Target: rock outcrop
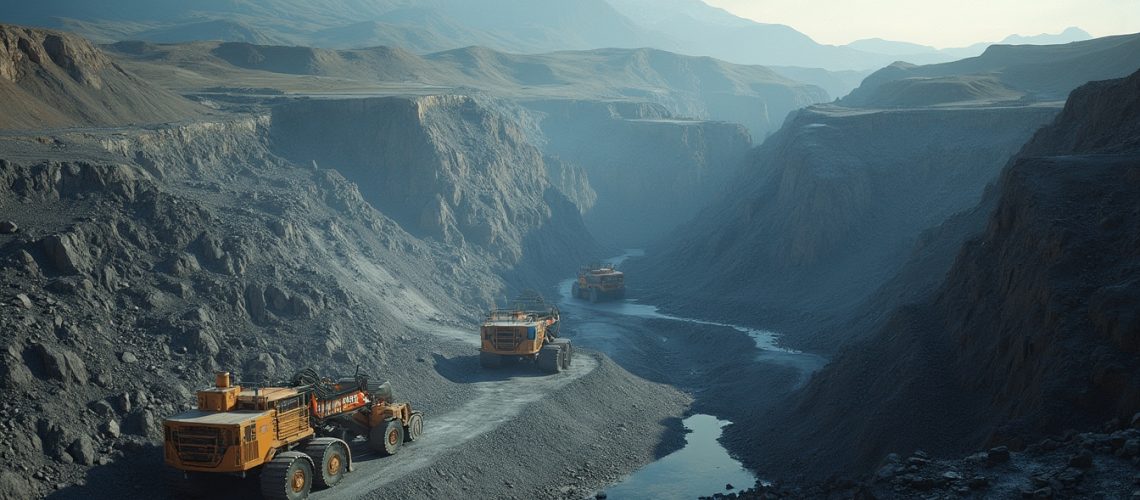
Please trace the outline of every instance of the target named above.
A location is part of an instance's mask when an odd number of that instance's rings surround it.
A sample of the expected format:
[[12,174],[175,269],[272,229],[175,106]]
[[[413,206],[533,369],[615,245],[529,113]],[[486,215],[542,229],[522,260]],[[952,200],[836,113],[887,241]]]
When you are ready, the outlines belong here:
[[1140,228],[1140,127],[1140,76],[1140,72],[1125,79],[1091,83],[1075,90],[1057,121],[1039,131],[1005,170],[992,196],[983,231],[963,246],[942,284],[915,304],[897,309],[868,340],[851,347],[820,373],[786,411],[778,411],[779,435],[729,432],[750,442],[758,457],[797,449],[814,472],[867,470],[883,453],[920,447],[937,454],[954,453],[985,445],[1007,444],[1016,449],[1048,433],[1092,427],[1108,420],[1127,421],[1140,409],[1140,367],[1136,360],[1140,327],[1134,308],[1140,294],[1140,268],[1136,267]]

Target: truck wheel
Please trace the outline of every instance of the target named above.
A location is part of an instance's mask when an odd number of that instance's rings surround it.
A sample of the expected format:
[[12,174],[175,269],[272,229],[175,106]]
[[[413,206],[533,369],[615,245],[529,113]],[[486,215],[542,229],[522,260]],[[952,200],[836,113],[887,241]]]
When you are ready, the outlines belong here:
[[326,438],[319,438],[311,441],[304,447],[303,451],[312,458],[316,469],[314,476],[317,487],[331,488],[341,481],[350,464],[350,458],[347,443],[338,439]]
[[311,459],[305,454],[298,452],[285,452],[279,454],[263,467],[261,474],[261,491],[264,498],[284,500],[301,500],[307,498],[312,487],[314,473]]
[[537,362],[538,367],[542,370],[551,373],[557,373],[561,371],[562,365],[561,355],[562,349],[557,345],[554,344],[545,346],[540,350]]
[[405,442],[414,442],[423,434],[423,422],[422,413],[418,412],[413,412],[409,418],[408,424],[405,428]]
[[484,352],[480,352],[479,358],[481,366],[484,368],[490,369],[499,368],[502,363],[502,356],[492,353]]
[[573,351],[572,342],[568,339],[556,339],[552,341],[552,345],[558,345],[561,350],[561,361],[560,363],[561,369],[566,370],[570,368],[572,361]]
[[401,444],[404,440],[404,431],[403,427],[398,420],[393,419],[371,429],[369,443],[370,448],[384,456],[394,455],[398,450]]
[[591,303],[595,303],[598,302],[599,296],[598,297],[598,292],[596,288],[591,288],[589,292],[589,299]]

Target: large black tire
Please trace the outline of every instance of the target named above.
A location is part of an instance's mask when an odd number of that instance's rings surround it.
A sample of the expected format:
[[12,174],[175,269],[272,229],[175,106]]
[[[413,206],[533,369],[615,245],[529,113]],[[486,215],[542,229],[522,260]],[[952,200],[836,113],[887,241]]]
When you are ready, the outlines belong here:
[[396,454],[404,440],[404,428],[398,420],[393,419],[371,429],[369,440],[369,447],[384,456],[388,456]]
[[318,438],[306,443],[302,451],[313,460],[315,470],[314,475],[316,486],[323,488],[330,488],[339,483],[351,465],[351,459],[348,444],[342,440],[331,438]]
[[423,434],[423,420],[422,413],[417,411],[412,413],[409,418],[408,424],[404,427],[405,433],[405,442],[414,442]]
[[261,492],[264,498],[268,499],[289,500],[302,500],[308,497],[312,487],[314,476],[313,465],[310,458],[304,454],[296,451],[280,453],[268,463],[263,466],[261,474]]
[[561,361],[560,365],[562,370],[567,370],[571,367],[573,352],[572,342],[568,339],[556,339],[551,342],[551,344],[560,346],[561,350]]
[[490,369],[499,368],[503,362],[503,357],[497,354],[485,352],[481,351],[479,355],[480,364],[483,368]]
[[591,288],[589,292],[589,302],[594,303],[598,302],[599,298],[599,294],[597,289],[595,288]]
[[553,344],[542,347],[540,351],[537,360],[537,366],[542,370],[551,373],[559,373],[562,369],[562,350],[560,346]]

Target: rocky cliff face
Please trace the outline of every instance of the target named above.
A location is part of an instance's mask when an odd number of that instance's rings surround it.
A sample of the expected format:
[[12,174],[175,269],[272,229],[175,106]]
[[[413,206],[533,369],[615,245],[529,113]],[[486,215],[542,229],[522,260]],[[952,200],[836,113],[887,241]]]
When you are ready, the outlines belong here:
[[678,119],[662,106],[638,103],[565,100],[527,101],[527,107],[540,112],[538,121],[545,138],[545,151],[582,168],[588,174],[591,187],[597,194],[597,202],[585,215],[584,220],[601,242],[625,248],[642,247],[663,236],[681,221],[689,220],[703,206],[724,190],[729,178],[736,172],[751,144],[747,130],[736,124]]
[[148,83],[127,72],[84,39],[70,34],[0,24],[0,95],[5,103],[5,110],[0,120],[0,129],[39,128],[91,125],[121,125],[131,122],[145,123],[177,120],[192,117],[203,111],[187,100]]
[[[931,109],[923,108],[894,111],[871,111],[824,106],[806,109],[792,116],[781,131],[756,150],[747,168],[731,181],[731,188],[643,263],[631,263],[636,272],[667,284],[669,289],[703,289],[727,313],[745,321],[772,321],[779,316],[796,319],[799,334],[829,315],[844,314],[896,273],[922,231],[977,203],[986,184],[995,178],[1002,165],[1034,131],[1056,113],[1056,108]],[[711,308],[711,300],[681,305],[689,296],[672,298],[680,307]],[[820,349],[835,349],[835,345],[817,344]]]
[[1126,421],[1140,408],[1136,337],[1140,334],[1135,308],[1140,292],[1140,268],[1136,267],[1140,214],[1140,130],[1136,125],[1140,111],[1140,73],[1126,79],[1092,83],[1077,89],[1056,121],[1037,133],[1005,170],[993,195],[984,231],[963,246],[943,284],[918,303],[895,310],[880,329],[866,341],[852,347],[815,378],[787,411],[778,412],[781,439],[748,437],[757,451],[769,440],[784,453],[796,449],[811,473],[867,469],[889,451],[905,452],[917,447],[937,453],[963,452],[989,443],[1021,446],[1043,433],[1086,428],[1114,418]]
[[[300,163],[336,169],[358,185],[367,200],[413,234],[461,247],[473,246],[494,257],[500,270],[512,268],[527,255],[530,235],[539,230],[581,225],[579,211],[551,182],[541,151],[531,144],[533,134],[517,119],[512,120],[496,104],[465,96],[431,96],[427,97],[305,101],[293,102],[273,109],[272,132],[275,145],[288,157]],[[565,257],[573,263],[577,251],[590,248],[590,238],[584,233],[568,234],[564,237],[588,243],[567,247]],[[574,190],[581,197],[584,185]]]

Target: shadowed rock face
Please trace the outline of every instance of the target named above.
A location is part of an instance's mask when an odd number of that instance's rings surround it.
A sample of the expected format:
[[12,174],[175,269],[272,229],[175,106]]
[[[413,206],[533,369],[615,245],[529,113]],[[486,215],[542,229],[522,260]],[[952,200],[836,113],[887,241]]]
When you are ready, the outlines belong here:
[[584,215],[585,222],[601,242],[625,248],[641,248],[666,234],[681,221],[690,219],[703,206],[724,191],[728,180],[738,169],[752,141],[743,126],[729,123],[675,119],[661,106],[634,103],[577,101],[528,101],[527,107],[541,112],[539,123],[545,138],[544,150],[583,168],[598,199]]
[[[822,106],[804,110],[790,118],[781,131],[756,150],[748,167],[733,180],[727,193],[675,234],[672,240],[642,264],[631,263],[637,270],[676,289],[698,286],[729,312],[751,311],[750,322],[764,317],[754,308],[826,316],[850,310],[896,272],[922,231],[977,203],[986,184],[991,181],[1011,154],[1042,124],[1056,114],[1056,108],[918,109],[882,112]],[[696,308],[710,305],[699,300]]]
[[[1091,83],[1075,90],[1057,121],[1038,132],[1009,164],[986,203],[984,231],[963,246],[942,285],[913,305],[896,309],[868,340],[851,347],[816,377],[788,409],[776,412],[774,423],[784,436],[764,445],[771,435],[734,433],[749,442],[760,463],[764,454],[806,450],[797,462],[822,476],[833,470],[865,471],[888,452],[920,448],[940,454],[973,450],[989,443],[1019,445],[1045,433],[1097,425],[1114,417],[1127,421],[1140,407],[1139,321],[1135,309],[1140,296],[1140,201],[1140,76],[1140,72],[1126,79]],[[791,470],[772,461],[773,470]]]
[[201,111],[197,106],[182,98],[129,74],[84,39],[69,34],[4,25],[0,25],[0,97],[6,105],[0,120],[0,129],[31,128],[93,125],[103,126],[122,125],[131,122],[171,121],[193,117]]

